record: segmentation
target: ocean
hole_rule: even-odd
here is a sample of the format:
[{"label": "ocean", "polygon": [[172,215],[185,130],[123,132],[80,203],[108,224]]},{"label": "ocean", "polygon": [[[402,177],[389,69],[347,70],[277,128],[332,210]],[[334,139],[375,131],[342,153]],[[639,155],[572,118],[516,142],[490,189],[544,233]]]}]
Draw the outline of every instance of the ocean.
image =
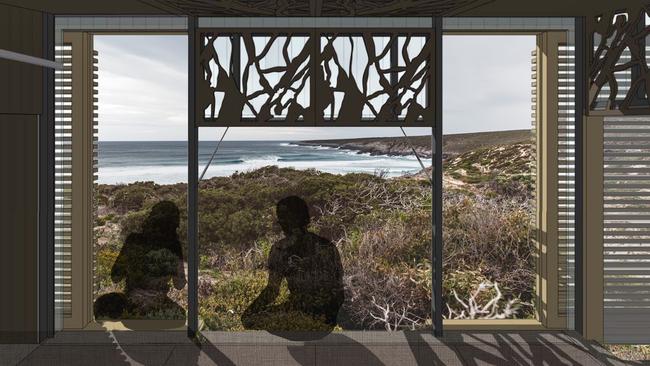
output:
[{"label": "ocean", "polygon": [[[224,141],[207,171],[204,179],[217,176],[229,176],[236,172],[245,172],[267,166],[292,167],[296,169],[316,169],[320,171],[337,174],[360,172],[374,174],[381,172],[390,177],[419,172],[421,168],[415,156],[396,157],[386,156],[371,156],[367,154],[359,154],[355,151],[315,146],[301,146],[289,141]],[[98,145],[98,183],[103,184],[129,183],[139,181],[153,181],[159,184],[169,184],[187,182],[187,142],[180,141],[114,142],[100,141]],[[199,145],[199,176],[206,165],[217,143],[216,141],[201,141]],[[424,162],[428,167],[431,162],[425,158]]]}]

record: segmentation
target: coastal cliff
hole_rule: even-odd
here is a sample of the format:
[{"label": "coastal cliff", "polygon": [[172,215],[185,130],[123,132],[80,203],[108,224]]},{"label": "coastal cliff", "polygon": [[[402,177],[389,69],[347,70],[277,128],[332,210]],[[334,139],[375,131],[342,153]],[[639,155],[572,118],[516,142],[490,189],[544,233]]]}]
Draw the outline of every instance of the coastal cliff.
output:
[{"label": "coastal cliff", "polygon": [[[404,137],[389,137],[323,140],[313,140],[296,142],[300,146],[318,146],[350,150],[373,155],[404,156],[413,155],[413,148],[421,158],[431,158],[431,152],[432,140],[431,136],[410,136],[408,140]],[[532,141],[532,135],[530,130],[514,130],[510,131],[484,132],[475,133],[443,135],[443,145],[444,159],[453,158],[469,151],[501,145],[505,145]]]}]

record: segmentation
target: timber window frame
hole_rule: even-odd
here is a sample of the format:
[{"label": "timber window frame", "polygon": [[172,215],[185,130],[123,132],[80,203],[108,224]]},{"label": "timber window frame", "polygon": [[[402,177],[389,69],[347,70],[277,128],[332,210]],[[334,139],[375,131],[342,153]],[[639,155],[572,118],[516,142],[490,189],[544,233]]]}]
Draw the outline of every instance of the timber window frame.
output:
[{"label": "timber window frame", "polygon": [[63,42],[71,47],[70,58],[71,62],[71,116],[70,131],[65,138],[70,141],[69,148],[71,173],[69,190],[70,224],[70,249],[69,253],[70,267],[70,316],[64,318],[63,327],[67,329],[83,329],[92,319],[94,254],[93,256],[95,206],[93,196],[96,167],[95,153],[96,139],[97,106],[95,73],[96,55],[93,49],[93,36],[84,32],[64,32]]},{"label": "timber window frame", "polygon": [[56,16],[54,20],[55,59],[64,66],[63,70],[57,70],[52,92],[58,94],[54,108],[55,142],[54,157],[56,161],[55,192],[54,272],[51,281],[55,289],[54,300],[49,306],[53,307],[55,331],[74,329],[95,329],[93,322],[94,275],[93,231],[95,210],[92,198],[97,171],[96,162],[97,124],[96,103],[96,54],[93,49],[93,37],[97,34],[142,34],[187,34],[187,19],[183,17],[96,17]]},{"label": "timber window frame", "polygon": [[[576,262],[581,245],[581,238],[574,234],[580,222],[581,210],[576,205],[582,189],[575,189],[579,174],[574,174],[581,162],[576,155],[579,118],[583,115],[577,102],[581,100],[577,77],[579,59],[570,54],[576,45],[577,20],[573,18],[546,18],[455,17],[444,18],[443,35],[534,35],[538,37],[537,49],[534,55],[535,69],[533,75],[533,85],[535,92],[532,99],[536,133],[536,157],[537,161],[536,182],[536,229],[535,237],[537,241],[536,320],[503,320],[496,326],[495,321],[475,320],[445,320],[445,328],[466,330],[477,329],[574,329],[582,310],[576,308],[582,287],[578,276],[581,266]],[[558,266],[562,248],[564,257],[565,277],[562,290]],[[564,51],[564,61],[574,59],[573,65],[560,67],[561,60],[560,56]],[[560,240],[564,240],[564,249],[559,246]],[[560,306],[561,297],[564,305]]]},{"label": "timber window frame", "polygon": [[[545,231],[545,243],[540,245],[539,272],[538,285],[539,313],[536,320],[505,320],[498,323],[491,321],[445,321],[443,327],[435,327],[436,335],[441,335],[442,329],[572,329],[571,314],[562,315],[557,304],[559,276],[551,270],[557,265],[557,234],[548,234],[557,232],[557,171],[552,168],[557,160],[558,134],[557,118],[549,117],[551,112],[557,114],[557,88],[552,85],[546,85],[542,78],[557,74],[557,62],[542,62],[541,53],[556,52],[562,42],[571,43],[574,36],[572,32],[573,19],[566,18],[533,22],[525,19],[510,26],[492,26],[481,18],[430,18],[426,21],[417,19],[432,28],[438,24],[436,37],[448,34],[529,34],[538,35],[539,41],[538,64],[537,84],[546,88],[538,88],[536,120],[537,124],[538,178],[541,183],[537,189],[545,191],[545,197],[555,197],[555,201],[538,197],[538,220],[547,222],[541,231]],[[93,26],[89,19],[82,19],[70,31],[62,32],[65,41],[79,42],[87,48],[84,52],[85,58],[92,57],[92,34],[106,33],[119,34],[149,34],[153,33],[188,34],[189,89],[188,90],[188,141],[188,179],[189,183],[188,194],[188,332],[193,336],[198,330],[198,308],[197,289],[198,249],[196,232],[198,196],[198,127],[215,125],[198,123],[197,114],[203,112],[196,108],[196,52],[192,45],[196,45],[200,22],[208,23],[209,18],[188,18],[176,28],[162,26],[154,30],[140,29],[126,25],[122,28],[109,26]],[[92,251],[74,246],[72,257],[88,260],[75,271],[88,274],[78,286],[83,289],[77,297],[73,322],[64,323],[63,328],[82,328],[92,320],[92,279]],[[92,147],[92,130],[84,130],[84,142],[77,142],[85,148],[84,158],[77,158],[78,166],[88,170],[84,176],[79,177],[81,189],[76,189],[79,199],[86,200],[89,196],[87,182],[92,180],[92,167],[86,155]],[[434,136],[440,138],[442,133],[442,89],[430,97],[435,106]],[[87,91],[92,82],[92,76],[86,74],[85,94],[78,94],[87,101],[79,103],[88,106],[94,103],[92,94]],[[442,88],[441,77],[436,77],[428,88]],[[91,122],[93,117],[83,108],[77,111]],[[436,51],[436,61],[441,59],[442,44],[438,43]],[[93,238],[82,229],[75,236],[82,238]],[[437,76],[441,75],[442,67],[439,61],[435,65]],[[435,252],[442,249],[442,243],[433,243]],[[382,126],[373,122],[363,122],[363,126]],[[82,211],[91,213],[92,208],[84,205]],[[91,215],[87,215],[86,220],[92,228]],[[118,25],[122,21],[118,18],[110,20]],[[73,109],[77,103],[73,89]],[[349,31],[362,31],[363,27],[353,28]],[[74,23],[76,18],[70,18],[69,24]],[[93,241],[86,239],[78,239],[87,243]],[[441,309],[439,303],[431,307]],[[482,26],[471,26],[479,21]],[[435,144],[437,150],[443,144]],[[440,170],[434,161],[434,169]],[[427,125],[413,124],[408,127]],[[443,193],[440,189],[435,198]],[[440,253],[435,258],[442,259]],[[87,65],[91,71],[93,66]]]}]

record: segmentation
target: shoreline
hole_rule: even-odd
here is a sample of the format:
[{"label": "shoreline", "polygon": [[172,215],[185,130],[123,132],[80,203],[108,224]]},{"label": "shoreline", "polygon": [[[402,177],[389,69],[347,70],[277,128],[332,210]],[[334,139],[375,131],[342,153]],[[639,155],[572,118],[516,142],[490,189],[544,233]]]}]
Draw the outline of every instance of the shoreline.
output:
[{"label": "shoreline", "polygon": [[[379,171],[383,171],[390,177],[417,175],[421,172],[421,168],[416,160],[411,147],[415,148],[420,158],[426,161],[431,159],[431,136],[410,136],[407,142],[404,137],[381,137],[295,141],[286,141],[281,144],[297,147],[298,151],[303,150],[329,150],[333,152],[316,152],[316,156],[339,156],[341,158],[316,160],[300,158],[293,160],[282,159],[270,150],[269,154],[274,156],[260,155],[241,163],[215,163],[213,168],[209,171],[208,178],[217,176],[228,177],[235,173],[242,173],[273,165],[283,168],[291,167],[298,170],[313,169],[332,174],[343,175],[350,173],[358,173],[375,174]],[[187,182],[186,164],[162,164],[154,159],[150,165],[138,165],[136,169],[123,166],[104,166],[100,163],[98,184],[127,184],[139,181],[150,181],[165,185]],[[475,151],[498,146],[532,142],[530,130],[507,131],[449,135],[443,136],[443,161],[450,162],[456,157],[469,151]],[[348,160],[345,156],[356,156]],[[293,155],[285,149],[285,154]],[[235,154],[243,154],[237,150]],[[308,151],[306,156],[312,155]]]},{"label": "shoreline", "polygon": [[[355,151],[359,154],[367,153],[373,156],[385,155],[390,156],[412,156],[414,148],[419,157],[427,159],[432,157],[432,136],[409,136],[408,139],[402,136],[398,137],[384,137],[341,139],[313,140],[297,141],[293,143],[299,146],[317,146]],[[532,141],[532,135],[531,130],[511,130],[503,131],[443,135],[443,159],[452,158],[469,151],[495,146]]]},{"label": "shoreline", "polygon": [[420,158],[431,158],[431,136],[411,136],[407,139],[401,135],[396,137],[374,137],[362,138],[340,139],[308,140],[293,142],[293,144],[300,146],[325,147],[352,151],[358,154],[368,154],[371,156],[382,156],[396,157],[413,156],[413,149],[417,153]]},{"label": "shoreline", "polygon": [[[327,147],[330,148],[350,151],[359,154],[368,154],[371,156],[380,156],[397,157],[414,156],[412,146],[420,158],[432,158],[431,149],[421,144],[409,143],[403,138],[375,138],[348,140],[321,140],[299,141],[292,143],[299,146]],[[417,139],[422,139],[424,136],[418,136]]]}]

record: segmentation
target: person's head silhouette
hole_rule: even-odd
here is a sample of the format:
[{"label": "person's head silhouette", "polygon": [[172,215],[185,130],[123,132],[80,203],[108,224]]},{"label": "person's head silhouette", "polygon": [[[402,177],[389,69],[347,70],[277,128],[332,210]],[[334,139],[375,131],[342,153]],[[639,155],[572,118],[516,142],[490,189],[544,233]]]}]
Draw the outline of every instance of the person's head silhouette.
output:
[{"label": "person's head silhouette", "polygon": [[142,225],[142,231],[144,235],[149,237],[172,236],[176,236],[176,231],[179,226],[180,218],[179,210],[175,203],[168,201],[162,201],[152,206],[150,213]]},{"label": "person's head silhouette", "polygon": [[276,208],[276,213],[278,218],[278,222],[286,236],[296,232],[302,232],[306,231],[310,221],[309,210],[305,201],[299,197],[295,196],[290,196],[278,201]]}]

